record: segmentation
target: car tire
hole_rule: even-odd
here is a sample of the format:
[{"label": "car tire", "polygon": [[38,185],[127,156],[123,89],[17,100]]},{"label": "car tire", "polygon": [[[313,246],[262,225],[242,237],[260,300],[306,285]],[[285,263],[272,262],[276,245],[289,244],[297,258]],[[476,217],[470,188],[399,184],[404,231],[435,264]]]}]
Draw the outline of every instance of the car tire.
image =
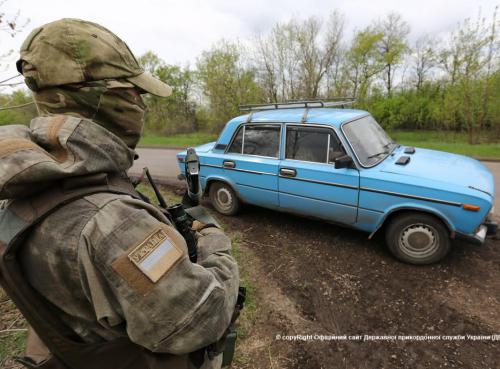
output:
[{"label": "car tire", "polygon": [[233,189],[228,185],[222,182],[214,182],[210,187],[209,194],[210,200],[215,209],[220,213],[226,215],[235,215],[239,211],[240,207],[240,202]]},{"label": "car tire", "polygon": [[397,215],[391,220],[386,229],[386,241],[389,249],[396,258],[404,262],[412,264],[429,264],[437,262],[447,255],[451,246],[451,242],[447,227],[437,218],[429,214],[417,213],[406,213],[399,216]]}]

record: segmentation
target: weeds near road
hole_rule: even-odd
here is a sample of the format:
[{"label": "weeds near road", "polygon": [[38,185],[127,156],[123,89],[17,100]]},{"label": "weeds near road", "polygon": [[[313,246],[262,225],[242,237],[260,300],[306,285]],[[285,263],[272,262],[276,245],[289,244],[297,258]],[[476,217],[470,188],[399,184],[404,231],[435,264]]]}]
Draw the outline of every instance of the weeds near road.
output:
[{"label": "weeds near road", "polygon": [[12,357],[20,355],[24,352],[26,333],[26,322],[12,301],[8,297],[0,287],[0,368],[10,369],[21,368],[21,366],[13,361]]}]

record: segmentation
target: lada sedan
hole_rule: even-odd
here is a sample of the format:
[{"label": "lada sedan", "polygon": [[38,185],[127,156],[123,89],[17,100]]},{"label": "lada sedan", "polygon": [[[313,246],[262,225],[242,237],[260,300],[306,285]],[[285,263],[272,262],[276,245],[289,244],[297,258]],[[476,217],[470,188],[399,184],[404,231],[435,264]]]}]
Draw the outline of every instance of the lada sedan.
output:
[{"label": "lada sedan", "polygon": [[[370,238],[379,231],[384,231],[387,245],[395,257],[405,262],[416,264],[428,264],[442,259],[450,250],[453,239],[461,236],[482,244],[487,234],[496,232],[496,225],[490,218],[495,192],[493,175],[480,162],[469,157],[438,151],[402,146],[392,140],[369,113],[361,110],[323,107],[335,104],[315,103],[299,103],[248,107],[249,113],[228,121],[217,141],[196,147],[200,160],[200,177],[203,191],[218,212],[227,215],[236,215],[242,203],[246,203],[324,220],[368,232]],[[185,151],[177,154],[182,177]]]}]

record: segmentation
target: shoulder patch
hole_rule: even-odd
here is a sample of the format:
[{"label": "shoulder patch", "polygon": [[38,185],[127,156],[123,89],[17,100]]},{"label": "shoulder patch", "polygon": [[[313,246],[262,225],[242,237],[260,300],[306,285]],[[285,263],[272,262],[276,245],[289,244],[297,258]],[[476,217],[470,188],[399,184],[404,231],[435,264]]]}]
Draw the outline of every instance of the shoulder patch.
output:
[{"label": "shoulder patch", "polygon": [[162,225],[149,234],[147,238],[128,250],[120,257],[113,262],[112,266],[119,275],[123,278],[133,287],[143,294],[147,294],[161,278],[177,264],[182,259],[187,255],[187,249],[182,239],[175,232],[172,228],[166,225]]}]

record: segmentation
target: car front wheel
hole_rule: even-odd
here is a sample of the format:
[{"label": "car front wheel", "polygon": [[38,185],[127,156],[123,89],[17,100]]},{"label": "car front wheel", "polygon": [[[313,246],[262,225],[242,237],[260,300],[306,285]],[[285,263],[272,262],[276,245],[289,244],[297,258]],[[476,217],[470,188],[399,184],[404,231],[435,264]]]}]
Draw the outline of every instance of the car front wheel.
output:
[{"label": "car front wheel", "polygon": [[430,264],[438,261],[445,257],[450,249],[450,240],[448,231],[444,224],[438,219],[431,215],[419,213],[407,213],[399,216],[397,214],[390,222],[386,230],[386,241],[389,248],[395,257],[402,261],[413,264]]},{"label": "car front wheel", "polygon": [[240,207],[240,203],[233,189],[228,185],[224,183],[220,182],[215,182],[210,187],[209,196],[212,204],[217,211],[222,214],[227,215],[233,215],[237,213]]}]

